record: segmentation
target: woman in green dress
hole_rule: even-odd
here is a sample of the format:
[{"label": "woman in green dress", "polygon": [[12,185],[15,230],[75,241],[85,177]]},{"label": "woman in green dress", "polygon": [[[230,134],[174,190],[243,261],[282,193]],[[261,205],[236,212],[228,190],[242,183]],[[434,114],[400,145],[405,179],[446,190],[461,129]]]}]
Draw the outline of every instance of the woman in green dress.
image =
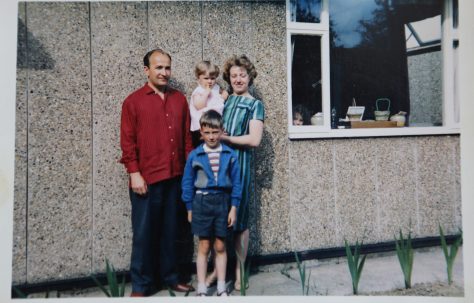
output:
[{"label": "woman in green dress", "polygon": [[[221,139],[234,148],[238,153],[241,170],[242,191],[242,198],[238,212],[237,221],[234,227],[234,246],[237,254],[245,261],[248,249],[249,235],[248,223],[249,215],[249,205],[253,196],[254,186],[253,148],[258,147],[261,141],[263,133],[264,117],[264,107],[262,102],[254,97],[249,93],[249,89],[257,75],[254,65],[245,55],[233,56],[226,61],[224,65],[223,78],[231,87],[232,93],[226,101],[223,114],[224,129],[226,133]],[[240,291],[240,269],[239,262],[236,262],[236,271],[234,288]]]}]

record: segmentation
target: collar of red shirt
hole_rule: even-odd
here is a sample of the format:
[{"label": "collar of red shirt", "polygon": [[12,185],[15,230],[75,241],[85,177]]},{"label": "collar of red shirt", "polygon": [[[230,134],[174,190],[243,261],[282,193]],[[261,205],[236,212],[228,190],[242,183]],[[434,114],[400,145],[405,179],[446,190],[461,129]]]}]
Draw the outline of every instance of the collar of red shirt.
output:
[{"label": "collar of red shirt", "polygon": [[[158,94],[158,90],[157,90],[153,87],[151,86],[149,82],[146,82],[144,86],[145,88],[145,93],[148,94]],[[165,95],[168,94],[169,90],[169,87],[167,86],[164,93]]]}]

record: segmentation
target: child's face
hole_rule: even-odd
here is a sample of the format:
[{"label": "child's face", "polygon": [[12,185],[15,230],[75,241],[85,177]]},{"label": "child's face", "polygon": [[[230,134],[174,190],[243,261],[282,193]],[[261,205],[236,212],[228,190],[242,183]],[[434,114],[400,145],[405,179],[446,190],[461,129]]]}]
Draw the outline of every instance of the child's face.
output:
[{"label": "child's face", "polygon": [[199,85],[204,88],[211,88],[215,85],[216,81],[216,77],[208,74],[210,73],[208,72],[207,72],[204,74],[199,75],[198,80],[197,80]]},{"label": "child's face", "polygon": [[293,117],[293,125],[303,125],[303,118],[301,114],[299,113],[295,113]]},{"label": "child's face", "polygon": [[215,148],[215,147],[219,146],[220,140],[223,133],[223,130],[218,128],[213,128],[206,126],[202,126],[200,130],[201,135],[206,145],[211,148]]}]

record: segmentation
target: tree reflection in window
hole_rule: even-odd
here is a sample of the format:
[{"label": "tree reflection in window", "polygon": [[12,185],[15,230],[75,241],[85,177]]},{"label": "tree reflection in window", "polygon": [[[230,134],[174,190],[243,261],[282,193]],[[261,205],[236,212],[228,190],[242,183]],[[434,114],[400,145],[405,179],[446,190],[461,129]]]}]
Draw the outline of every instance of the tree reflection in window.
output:
[{"label": "tree reflection in window", "polygon": [[[441,15],[442,1],[432,0],[404,0],[394,1],[372,0],[332,0],[329,7],[330,25],[330,40],[331,108],[336,108],[338,118],[343,118],[354,97],[358,105],[365,106],[364,119],[374,119],[375,100],[379,98],[388,98],[392,101],[391,114],[401,111],[408,112],[412,125],[441,125],[442,100],[441,85],[442,74],[441,67],[441,56],[439,47],[428,49],[422,54],[410,55],[407,48],[405,25]],[[414,115],[415,110],[422,114]]]}]

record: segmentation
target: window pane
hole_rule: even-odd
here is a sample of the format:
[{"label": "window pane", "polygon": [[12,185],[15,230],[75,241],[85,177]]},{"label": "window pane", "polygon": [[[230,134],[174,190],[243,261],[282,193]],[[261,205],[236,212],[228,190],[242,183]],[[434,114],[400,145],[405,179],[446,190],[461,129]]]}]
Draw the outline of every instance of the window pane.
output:
[{"label": "window pane", "polygon": [[[321,36],[297,35],[291,35],[292,59],[292,68],[291,72],[292,86],[293,124],[298,125],[295,120],[302,121],[304,125],[310,125],[312,116],[322,111],[321,67]],[[318,122],[318,126],[322,121],[322,116],[320,114],[313,118],[313,123]]]},{"label": "window pane", "polygon": [[290,0],[291,21],[294,22],[316,23],[320,23],[321,6],[321,0]]},{"label": "window pane", "polygon": [[[365,106],[363,120],[375,120],[376,100],[380,98],[390,98],[390,115],[403,111],[407,113],[407,126],[437,126],[442,124],[442,58],[440,44],[442,0],[406,0],[390,1],[368,0],[331,0],[329,9],[330,21],[331,95],[331,108],[336,108],[337,118],[345,118],[349,106],[355,101],[358,106]],[[381,102],[379,110],[387,110],[387,102]]]}]

